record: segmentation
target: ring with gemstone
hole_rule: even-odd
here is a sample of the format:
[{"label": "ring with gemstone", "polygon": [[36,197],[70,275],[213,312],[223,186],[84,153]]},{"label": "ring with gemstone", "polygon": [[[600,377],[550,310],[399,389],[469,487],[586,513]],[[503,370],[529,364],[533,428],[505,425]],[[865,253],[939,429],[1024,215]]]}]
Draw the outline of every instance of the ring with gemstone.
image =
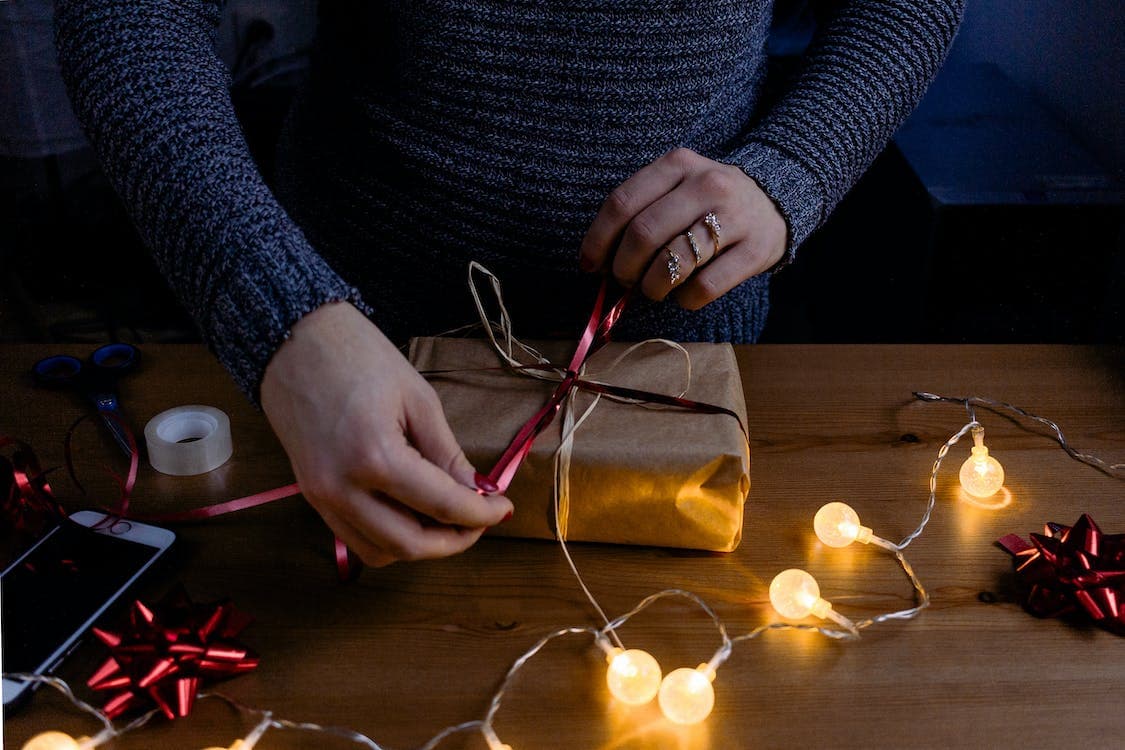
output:
[{"label": "ring with gemstone", "polygon": [[667,254],[667,267],[671,286],[674,286],[680,279],[681,261],[674,251],[670,247],[665,246],[665,250]]},{"label": "ring with gemstone", "polygon": [[720,251],[720,247],[721,225],[715,212],[708,212],[705,216],[702,221],[713,239],[715,255],[717,256]]},{"label": "ring with gemstone", "polygon": [[702,265],[702,256],[693,232],[688,230],[683,233],[689,244],[693,257],[694,257],[696,266]]}]

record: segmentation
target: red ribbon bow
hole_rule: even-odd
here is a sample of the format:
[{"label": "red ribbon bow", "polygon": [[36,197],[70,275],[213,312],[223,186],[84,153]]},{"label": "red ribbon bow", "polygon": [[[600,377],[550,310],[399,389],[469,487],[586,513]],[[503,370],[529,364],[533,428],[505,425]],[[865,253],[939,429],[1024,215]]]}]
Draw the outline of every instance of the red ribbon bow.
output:
[{"label": "red ribbon bow", "polygon": [[201,680],[230,677],[254,670],[260,658],[234,639],[253,619],[239,611],[228,601],[211,604],[193,604],[182,586],[177,586],[154,608],[136,600],[130,614],[128,626],[118,633],[94,627],[93,632],[110,650],[112,656],[88,679],[89,688],[115,692],[102,709],[110,719],[136,708],[156,706],[169,719],[186,716],[191,711]]},{"label": "red ribbon bow", "polygon": [[[632,293],[627,290],[610,305],[608,279],[601,284],[585,327],[566,369],[549,364],[532,364],[510,369],[556,371],[563,376],[548,401],[533,415],[529,418],[513,438],[500,458],[486,476],[503,492],[509,487],[517,470],[530,451],[535,440],[553,422],[570,390],[577,389],[599,394],[622,397],[646,403],[664,405],[699,413],[728,415],[736,420],[745,435],[746,429],[740,417],[730,409],[686,398],[584,380],[579,375],[586,362],[610,341],[612,331],[623,313]],[[441,374],[448,371],[430,371],[421,374]]]},{"label": "red ribbon bow", "polygon": [[998,539],[998,544],[1014,556],[1017,576],[1029,589],[1024,607],[1035,616],[1051,617],[1082,611],[1099,625],[1119,635],[1125,635],[1125,534],[1104,535],[1089,514],[1084,514],[1072,527],[1048,522],[1044,534],[1030,534],[1030,544],[1014,533]]}]

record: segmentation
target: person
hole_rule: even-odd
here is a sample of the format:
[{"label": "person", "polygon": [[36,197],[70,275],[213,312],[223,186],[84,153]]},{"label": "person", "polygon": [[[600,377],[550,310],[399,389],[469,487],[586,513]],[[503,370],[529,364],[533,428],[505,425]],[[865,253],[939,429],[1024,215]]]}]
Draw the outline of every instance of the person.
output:
[{"label": "person", "polygon": [[433,391],[395,347],[409,335],[443,331],[467,321],[466,265],[475,258],[506,280],[520,334],[555,333],[572,317],[591,276],[606,272],[643,293],[620,323],[618,337],[754,342],[765,324],[770,273],[784,265],[874,158],[918,100],[944,58],[963,11],[963,0],[840,0],[826,5],[826,18],[795,75],[772,105],[762,105],[770,0],[563,0],[426,0],[418,3],[323,0],[310,81],[298,95],[281,140],[275,191],[269,190],[252,161],[231,107],[228,73],[212,48],[221,3],[208,0],[56,0],[57,47],[73,105],[141,234],[208,343],[247,394],[261,405],[289,457],[301,490],[336,534],[369,565],[461,552],[514,509],[464,458]]}]

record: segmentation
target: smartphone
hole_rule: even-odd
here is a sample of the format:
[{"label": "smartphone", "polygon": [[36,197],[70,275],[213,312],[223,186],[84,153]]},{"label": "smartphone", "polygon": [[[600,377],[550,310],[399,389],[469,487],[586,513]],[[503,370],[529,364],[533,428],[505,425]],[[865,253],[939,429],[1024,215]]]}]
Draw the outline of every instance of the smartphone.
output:
[{"label": "smartphone", "polygon": [[[48,533],[3,571],[0,583],[3,672],[45,674],[53,670],[78,643],[89,628],[171,547],[176,535],[168,530],[130,520],[114,519],[98,511],[75,512]],[[3,678],[3,705],[8,709],[36,684]]]}]

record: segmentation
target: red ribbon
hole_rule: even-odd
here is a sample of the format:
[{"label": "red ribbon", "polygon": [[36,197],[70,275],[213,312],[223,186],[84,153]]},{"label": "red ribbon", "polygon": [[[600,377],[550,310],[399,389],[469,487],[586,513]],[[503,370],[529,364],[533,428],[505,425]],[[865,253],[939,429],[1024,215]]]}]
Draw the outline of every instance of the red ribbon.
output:
[{"label": "red ribbon", "polygon": [[[110,525],[121,518],[161,523],[200,520],[211,518],[273,502],[299,494],[300,487],[295,483],[240,498],[186,511],[158,514],[144,514],[130,513],[129,507],[138,472],[139,452],[134,435],[126,422],[118,415],[112,412],[98,412],[102,416],[115,420],[121,428],[130,448],[130,466],[125,478],[105,466],[106,471],[119,486],[120,494],[116,504],[105,509],[110,516],[98,525]],[[349,580],[359,573],[353,565],[346,547],[338,537],[335,541],[335,556],[338,575],[341,580]],[[64,441],[64,451],[67,468],[76,485],[85,492],[77,477],[73,463],[73,436],[75,429],[90,415],[86,415],[75,421],[67,431]]]},{"label": "red ribbon", "polygon": [[186,716],[191,710],[201,682],[206,679],[219,679],[245,673],[257,667],[260,658],[235,639],[251,621],[250,617],[239,611],[228,601],[205,605],[193,603],[182,586],[177,586],[157,605],[150,607],[138,600],[133,605],[127,626],[119,632],[93,628],[93,634],[109,648],[111,655],[86,682],[91,689],[113,693],[102,709],[111,720],[131,710],[156,707],[169,719]]},{"label": "red ribbon", "polygon": [[[130,449],[130,459],[128,471],[123,477],[107,465],[103,465],[103,470],[118,486],[120,494],[115,509],[109,511],[111,518],[104,519],[95,528],[110,526],[119,518],[126,516],[130,497],[136,482],[139,469],[139,451],[135,438],[126,421],[113,411],[99,410],[96,414],[105,419],[111,419],[119,425]],[[79,480],[74,465],[74,455],[73,436],[77,428],[92,415],[81,416],[71,424],[64,437],[64,451],[65,463],[69,474],[77,487],[85,495],[85,489]]]},{"label": "red ribbon", "polygon": [[[683,398],[587,381],[580,378],[579,373],[589,358],[610,340],[610,333],[624,311],[630,294],[626,293],[606,309],[609,282],[603,280],[584,330],[566,369],[550,365],[527,365],[520,368],[503,368],[499,369],[555,370],[562,373],[563,377],[546,403],[521,427],[488,475],[502,493],[506,490],[537,437],[550,425],[570,390],[575,388],[601,394],[666,405],[702,413],[725,414],[734,417],[745,435],[746,429],[738,415],[727,408]],[[206,519],[283,499],[301,493],[298,484],[291,484],[241,498],[183,512],[160,514],[136,514],[129,511],[130,497],[136,480],[139,454],[134,437],[125,422],[113,412],[101,412],[107,417],[116,420],[123,429],[129,443],[131,456],[128,474],[124,478],[110,471],[121,491],[117,504],[107,510],[111,516],[108,523],[122,517],[145,521],[170,522]],[[340,580],[349,580],[357,576],[361,566],[352,560],[345,544],[337,537],[335,541],[335,559]],[[65,442],[67,466],[73,476],[71,436],[83,416],[68,431]]]},{"label": "red ribbon", "polygon": [[[626,398],[645,403],[661,404],[699,413],[725,414],[735,418],[745,436],[748,432],[740,417],[730,409],[690,399],[589,381],[580,378],[579,373],[589,359],[610,340],[610,334],[623,312],[629,298],[629,292],[624,293],[602,317],[608,294],[608,281],[603,281],[582,335],[565,370],[552,365],[536,364],[507,369],[558,371],[564,375],[545,405],[523,425],[487,476],[498,486],[500,492],[506,491],[520,465],[529,453],[536,438],[551,424],[570,390],[577,389],[600,394]],[[440,374],[447,371],[434,371],[424,374]]]},{"label": "red ribbon", "polygon": [[1043,534],[1031,534],[1029,543],[1013,533],[998,539],[999,545],[1013,555],[1018,578],[1028,588],[1024,607],[1038,617],[1050,617],[1082,612],[1099,625],[1119,635],[1125,635],[1125,534],[1104,535],[1089,514],[1084,514],[1072,527],[1048,522]]},{"label": "red ribbon", "polygon": [[[689,399],[582,380],[579,373],[589,358],[610,341],[610,333],[622,315],[629,297],[628,293],[623,294],[603,315],[608,295],[608,281],[602,281],[588,320],[569,363],[565,370],[552,365],[527,365],[520,368],[498,368],[503,369],[533,369],[561,371],[563,377],[546,403],[524,423],[487,476],[497,485],[499,493],[506,491],[520,465],[530,451],[535,440],[553,421],[571,388],[650,403],[662,404],[700,413],[725,414],[736,419],[745,436],[746,429],[738,415],[730,409]],[[300,489],[295,483],[277,489],[219,504],[180,513],[138,517],[143,520],[168,521],[196,520],[215,516],[270,502],[299,493]],[[355,579],[362,567],[358,561],[353,561],[345,544],[337,537],[335,541],[335,554],[338,577],[342,580]],[[123,498],[122,515],[127,507],[127,495]]]},{"label": "red ribbon", "polygon": [[601,313],[606,301],[608,285],[604,280],[601,285],[586,325],[563,377],[548,401],[523,425],[487,476],[498,486],[500,492],[506,491],[520,465],[529,452],[535,440],[553,420],[567,394],[578,380],[578,373],[589,357],[608,342],[610,331],[624,309],[628,296],[624,294],[603,318]]},{"label": "red ribbon", "polygon": [[35,454],[29,445],[14,438],[0,436],[0,449],[15,447],[11,457],[0,456],[0,491],[3,495],[2,516],[20,538],[22,543],[31,541],[42,535],[46,529],[60,522],[67,514],[55,498],[47,479],[47,472],[43,471]]}]

